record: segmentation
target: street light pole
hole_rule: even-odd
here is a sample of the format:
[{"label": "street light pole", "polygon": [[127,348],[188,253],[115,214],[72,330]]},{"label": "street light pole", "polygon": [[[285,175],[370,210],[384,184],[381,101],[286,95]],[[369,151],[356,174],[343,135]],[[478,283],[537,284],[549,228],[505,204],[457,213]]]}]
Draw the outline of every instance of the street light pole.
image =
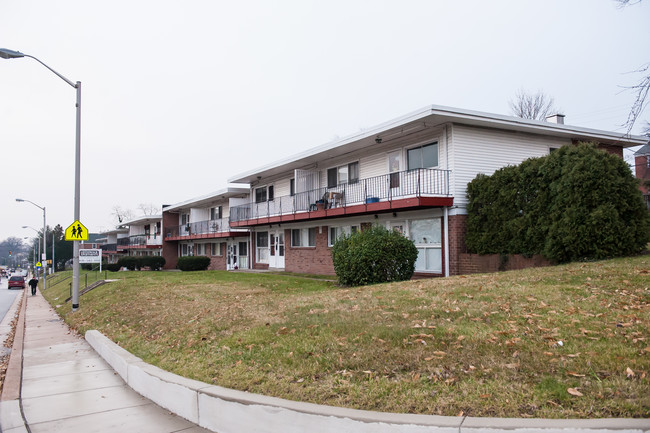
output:
[{"label": "street light pole", "polygon": [[[16,51],[3,48],[0,48],[0,57],[6,59],[26,57],[32,58],[52,72],[71,86],[76,89],[76,129],[75,152],[75,184],[74,207],[74,221],[80,221],[80,186],[81,136],[81,81],[74,83],[35,57]],[[73,266],[72,289],[72,312],[77,311],[79,307],[79,241],[75,240],[73,243]]]},{"label": "street light pole", "polygon": [[27,202],[39,208],[43,211],[43,242],[42,257],[40,258],[42,262],[43,272],[43,290],[45,290],[47,286],[46,285],[47,275],[46,244],[46,208],[40,206],[32,201],[18,198],[16,198],[16,202]]}]

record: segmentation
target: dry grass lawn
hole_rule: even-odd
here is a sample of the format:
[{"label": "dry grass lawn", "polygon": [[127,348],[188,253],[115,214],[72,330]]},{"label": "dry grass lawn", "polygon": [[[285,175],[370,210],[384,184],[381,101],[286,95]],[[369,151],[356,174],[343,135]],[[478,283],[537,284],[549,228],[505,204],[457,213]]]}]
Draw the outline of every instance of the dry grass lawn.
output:
[{"label": "dry grass lawn", "polygon": [[69,289],[54,286],[45,295],[70,325],[82,332],[95,328],[143,360],[183,376],[227,387],[296,400],[362,409],[426,414],[516,417],[581,418],[614,417],[650,417],[650,255],[632,258],[492,274],[415,281],[345,289],[325,280],[288,275],[215,272],[123,272],[108,275],[121,280],[101,287],[81,297],[81,309],[72,315],[69,304],[62,305]]}]

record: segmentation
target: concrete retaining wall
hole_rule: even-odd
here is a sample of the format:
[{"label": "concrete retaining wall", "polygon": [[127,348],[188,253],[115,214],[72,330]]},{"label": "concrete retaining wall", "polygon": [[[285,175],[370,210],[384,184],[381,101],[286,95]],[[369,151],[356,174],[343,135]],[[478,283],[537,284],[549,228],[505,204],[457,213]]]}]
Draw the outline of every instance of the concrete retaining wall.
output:
[{"label": "concrete retaining wall", "polygon": [[510,433],[525,429],[526,433],[575,433],[582,432],[605,433],[635,433],[650,432],[650,420],[636,419],[563,420],[450,417],[427,415],[397,414],[358,410],[298,402],[228,389],[181,377],[150,365],[121,348],[97,331],[91,330],[84,335],[88,342],[122,377],[131,388],[163,407],[207,429],[221,433],[301,433],[307,431],[311,433],[342,433],[346,432],[363,433]]}]

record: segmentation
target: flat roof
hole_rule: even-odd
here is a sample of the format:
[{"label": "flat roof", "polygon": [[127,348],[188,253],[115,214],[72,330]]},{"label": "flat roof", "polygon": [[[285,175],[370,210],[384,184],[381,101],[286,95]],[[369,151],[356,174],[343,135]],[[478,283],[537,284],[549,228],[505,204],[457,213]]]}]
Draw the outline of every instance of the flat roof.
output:
[{"label": "flat roof", "polygon": [[194,206],[198,206],[210,203],[220,199],[224,199],[234,197],[244,197],[249,194],[249,187],[229,187],[201,196],[193,198],[168,206],[164,207],[163,212],[166,212],[178,210]]},{"label": "flat roof", "polygon": [[122,223],[122,224],[127,226],[147,224],[148,223],[152,223],[160,221],[162,221],[162,215],[145,215]]},{"label": "flat roof", "polygon": [[379,138],[383,140],[420,129],[422,130],[452,123],[513,131],[580,140],[594,140],[608,144],[618,144],[622,147],[630,147],[644,144],[648,141],[647,137],[630,135],[569,125],[476,111],[436,105],[431,105],[421,109],[337,140],[332,141],[296,154],[290,157],[240,174],[228,179],[228,182],[249,184],[258,179],[278,175],[289,170],[302,168],[329,158],[336,157],[356,150],[379,145],[375,140]]}]

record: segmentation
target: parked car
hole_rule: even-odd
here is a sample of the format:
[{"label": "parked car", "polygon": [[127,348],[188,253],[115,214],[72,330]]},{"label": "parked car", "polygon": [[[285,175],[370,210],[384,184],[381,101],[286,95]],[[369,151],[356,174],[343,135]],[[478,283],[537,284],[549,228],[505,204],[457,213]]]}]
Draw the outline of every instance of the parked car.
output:
[{"label": "parked car", "polygon": [[25,279],[23,276],[13,275],[15,276],[11,276],[8,282],[8,289],[16,288],[20,288],[24,289],[25,287]]}]

